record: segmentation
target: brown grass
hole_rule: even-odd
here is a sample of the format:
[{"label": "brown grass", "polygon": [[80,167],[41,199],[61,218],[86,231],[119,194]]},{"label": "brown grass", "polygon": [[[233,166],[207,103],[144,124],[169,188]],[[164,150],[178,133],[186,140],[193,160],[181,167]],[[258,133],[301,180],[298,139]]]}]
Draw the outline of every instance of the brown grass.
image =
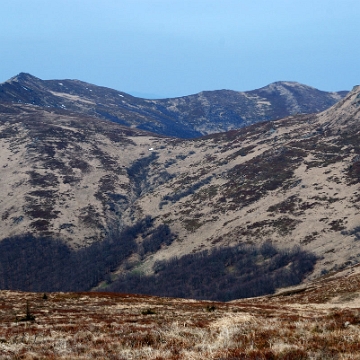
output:
[{"label": "brown grass", "polygon": [[[360,307],[347,305],[356,298],[360,287],[360,275],[355,271],[352,275],[346,274],[327,277],[308,288],[284,292],[276,296],[250,299],[228,303],[216,303],[177,299],[106,293],[58,293],[42,294],[0,291],[0,359],[186,359],[360,359],[359,327],[360,323]],[[35,317],[35,321],[20,321],[27,318],[28,313]],[[340,297],[341,301],[334,305],[333,300]]]}]

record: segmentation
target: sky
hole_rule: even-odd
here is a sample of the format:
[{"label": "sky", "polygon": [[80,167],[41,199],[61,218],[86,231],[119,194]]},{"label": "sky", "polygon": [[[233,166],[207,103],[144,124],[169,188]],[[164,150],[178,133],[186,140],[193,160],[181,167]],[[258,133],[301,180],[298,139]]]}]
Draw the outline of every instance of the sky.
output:
[{"label": "sky", "polygon": [[84,0],[0,0],[0,83],[21,72],[29,73],[42,79],[76,79],[126,92],[140,97],[173,97],[193,94],[205,90],[228,89],[242,91],[257,89],[275,81],[296,81],[326,91],[351,90],[354,85],[360,84],[360,0]]}]

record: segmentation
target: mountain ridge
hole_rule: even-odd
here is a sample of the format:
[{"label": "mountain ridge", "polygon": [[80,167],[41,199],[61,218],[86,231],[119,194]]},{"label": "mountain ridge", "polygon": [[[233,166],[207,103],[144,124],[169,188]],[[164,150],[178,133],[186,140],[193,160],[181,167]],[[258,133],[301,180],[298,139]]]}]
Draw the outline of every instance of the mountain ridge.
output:
[{"label": "mountain ridge", "polygon": [[199,93],[182,97],[155,100],[138,98],[122,92],[76,80],[42,80],[27,73],[20,73],[0,85],[0,101],[28,103],[45,107],[63,108],[85,115],[89,115],[163,135],[185,138],[191,138],[218,132],[222,132],[246,126],[261,121],[278,119],[296,113],[311,113],[325,110],[346,95],[346,91],[336,92],[324,92],[308,86],[294,82],[277,82],[256,90],[244,92],[229,90],[204,91]]},{"label": "mountain ridge", "polygon": [[[9,258],[19,256],[19,238],[29,233],[41,238],[60,239],[73,251],[80,251],[84,258],[91,262],[84,249],[90,249],[96,261],[100,262],[96,244],[105,247],[108,255],[112,242],[118,244],[125,231],[132,244],[125,257],[111,258],[98,274],[92,278],[91,286],[107,286],[100,283],[106,274],[112,280],[131,272],[138,272],[149,275],[155,274],[156,265],[170,259],[217,248],[241,245],[258,247],[270,240],[279,249],[298,246],[316,256],[317,260],[312,277],[360,262],[360,253],[357,249],[360,236],[358,185],[360,181],[360,146],[359,109],[360,87],[355,87],[344,99],[319,114],[296,114],[278,120],[261,122],[235,130],[191,139],[182,139],[155,134],[68,109],[9,102],[0,102],[0,166],[2,170],[0,199],[3,237],[7,239]],[[72,97],[74,107],[81,105]],[[6,277],[11,272],[0,269]],[[23,249],[20,254],[28,255]],[[232,271],[229,264],[226,271]],[[94,278],[100,282],[94,285]]]}]

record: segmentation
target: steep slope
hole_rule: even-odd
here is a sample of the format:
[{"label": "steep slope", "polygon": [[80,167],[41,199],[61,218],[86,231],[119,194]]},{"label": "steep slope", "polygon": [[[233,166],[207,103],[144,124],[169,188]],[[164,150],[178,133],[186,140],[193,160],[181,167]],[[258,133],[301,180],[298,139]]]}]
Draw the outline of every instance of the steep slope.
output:
[{"label": "steep slope", "polygon": [[[126,263],[116,269],[112,259],[106,269],[114,274],[131,271],[136,264],[138,271],[152,273],[154,264],[170,258],[220,246],[242,244],[259,245],[268,240],[280,248],[296,245],[317,255],[318,259],[314,275],[358,262],[360,257],[358,247],[360,235],[358,185],[360,177],[359,87],[355,87],[343,100],[319,115],[298,115],[275,121],[257,124],[238,130],[190,140],[183,140],[163,137],[59,109],[46,109],[33,105],[3,103],[1,107],[0,130],[0,164],[2,175],[0,179],[1,227],[3,237],[12,237],[28,233],[60,239],[75,249],[87,247],[107,239],[104,246],[111,252],[111,237],[126,230],[134,244],[126,255]],[[6,248],[17,252],[12,255],[28,257],[27,252],[10,243]],[[90,249],[95,254],[102,249],[95,247]]]},{"label": "steep slope", "polygon": [[294,82],[277,82],[256,90],[244,92],[240,92],[228,90],[207,91],[185,97],[172,99],[156,100],[156,104],[160,104],[166,108],[172,116],[177,118],[182,122],[190,123],[193,127],[204,135],[213,133],[222,132],[247,126],[257,122],[268,120],[276,120],[290,115],[303,113],[308,114],[322,111],[333,105],[347,94],[346,91],[334,93],[324,92],[311,87]]},{"label": "steep slope", "polygon": [[80,117],[64,110],[56,113],[52,111],[29,105],[3,105],[0,128],[1,158],[1,175],[2,230],[5,237],[28,232],[55,236],[71,242],[73,246],[88,244],[104,237],[109,228],[120,228],[124,226],[121,218],[128,216],[123,213],[133,201],[135,191],[131,188],[141,185],[129,183],[128,170],[133,162],[138,160],[143,152],[130,137],[147,133],[90,117]]},{"label": "steep slope", "polygon": [[[355,88],[345,99],[330,109],[318,115],[293,116],[285,119],[251,126],[245,129],[211,136],[186,143],[190,160],[176,161],[182,169],[181,177],[173,178],[158,196],[161,209],[159,218],[166,221],[183,234],[184,242],[156,254],[152,261],[221,244],[241,243],[258,244],[268,239],[280,246],[298,245],[317,254],[319,258],[315,274],[359,262],[358,241],[360,237],[359,228],[359,152],[359,86]],[[141,201],[142,207],[155,212],[156,196],[146,195]],[[201,149],[203,156],[197,157],[196,149]],[[200,186],[206,179],[210,179],[206,185]],[[193,186],[198,183],[199,188]]]},{"label": "steep slope", "polygon": [[184,124],[180,126],[171,118],[155,107],[150,105],[143,99],[137,98],[125,93],[111,89],[98,86],[76,80],[51,80],[45,81],[25,73],[21,73],[0,85],[0,102],[6,102],[28,104],[39,106],[44,108],[65,109],[83,115],[109,120],[119,124],[133,127],[149,129],[154,132],[171,136],[188,137],[200,136],[200,134]]},{"label": "steep slope", "polygon": [[346,92],[331,93],[325,92],[294,82],[280,82],[271,84],[263,88],[247,92],[240,92],[228,90],[208,91],[193,95],[171,99],[149,100],[137,98],[125,93],[75,80],[42,80],[29,74],[21,73],[0,85],[0,101],[31,104],[48,108],[65,109],[85,115],[89,115],[160,134],[184,138],[192,138],[202,135],[231,130],[246,126],[261,121],[278,119],[295,113],[312,113],[321,111],[326,109],[345,96]]}]

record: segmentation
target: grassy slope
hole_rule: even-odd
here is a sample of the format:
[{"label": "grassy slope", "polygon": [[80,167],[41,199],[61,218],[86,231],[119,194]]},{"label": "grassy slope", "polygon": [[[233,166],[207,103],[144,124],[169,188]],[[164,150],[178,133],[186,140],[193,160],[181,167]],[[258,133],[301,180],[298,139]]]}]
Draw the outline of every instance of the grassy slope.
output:
[{"label": "grassy slope", "polygon": [[[138,254],[132,258],[142,272],[152,273],[154,262],[222,246],[245,244],[258,245],[269,239],[280,248],[298,245],[320,257],[313,274],[318,275],[323,271],[347,266],[360,261],[360,253],[357,249],[359,233],[359,203],[358,185],[360,177],[360,134],[357,130],[359,117],[358,90],[354,90],[340,103],[322,114],[295,116],[278,121],[259,124],[241,130],[190,140],[182,140],[159,137],[88,117],[81,118],[65,111],[61,113],[26,105],[16,105],[6,109],[19,112],[2,117],[0,127],[0,165],[2,169],[0,201],[2,205],[2,233],[4,237],[31,233],[65,240],[74,249],[89,246],[148,216],[154,217],[154,227],[166,224],[177,237],[171,244],[164,244],[153,253]],[[146,242],[148,233],[137,236],[137,245]]]},{"label": "grassy slope", "polygon": [[[359,266],[345,272],[336,274],[297,290],[272,297],[255,298],[227,303],[220,303],[118,294],[94,293],[49,293],[44,301],[43,294],[2,291],[0,295],[0,358],[5,359],[131,359],[237,359],[359,359],[358,325],[360,321],[359,309],[360,281]],[[25,317],[27,302],[34,321],[15,321]]]}]

